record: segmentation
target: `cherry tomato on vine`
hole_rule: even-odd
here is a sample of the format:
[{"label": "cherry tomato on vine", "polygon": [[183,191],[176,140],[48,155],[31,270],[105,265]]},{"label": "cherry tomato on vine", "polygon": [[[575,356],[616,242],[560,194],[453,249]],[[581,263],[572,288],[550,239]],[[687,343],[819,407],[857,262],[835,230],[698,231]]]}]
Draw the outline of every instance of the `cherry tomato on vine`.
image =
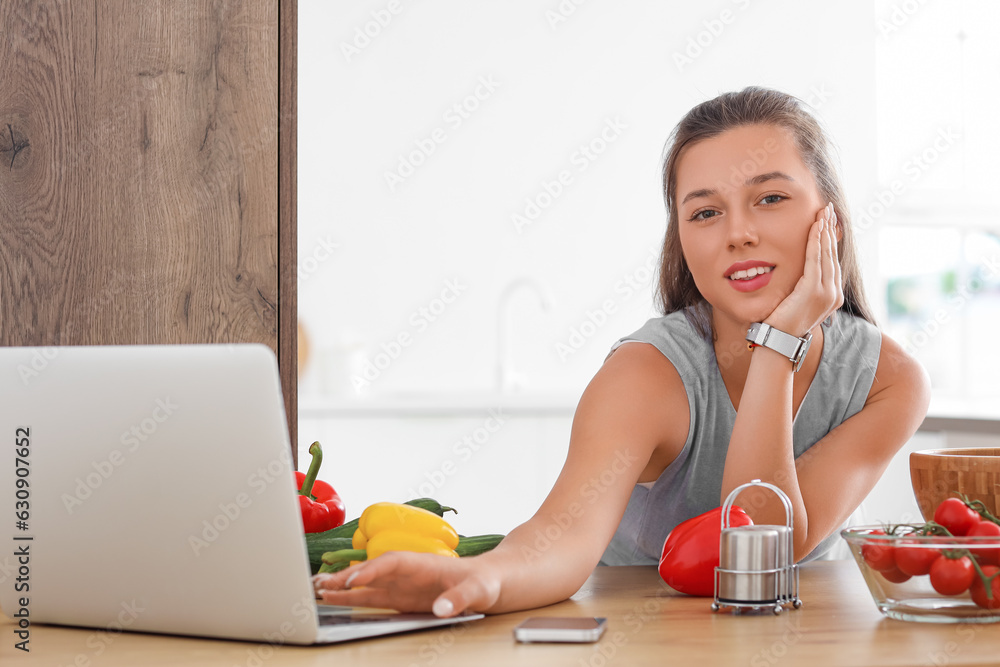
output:
[{"label": "cherry tomato on vine", "polygon": [[942,553],[937,549],[918,545],[915,540],[908,543],[904,542],[896,548],[895,557],[896,566],[905,574],[916,576],[928,574],[933,563]]},{"label": "cherry tomato on vine", "polygon": [[[888,571],[896,568],[895,557],[895,547],[891,545],[890,540],[882,540],[876,539],[865,543],[861,549],[862,556],[866,563],[873,569],[879,571]],[[884,531],[877,529],[867,533],[870,535],[887,535]]]},{"label": "cherry tomato on vine", "polygon": [[932,564],[929,572],[931,585],[937,592],[943,595],[959,595],[969,589],[977,575],[971,560],[968,556],[953,559],[941,554]]},{"label": "cherry tomato on vine", "polygon": [[1000,567],[992,565],[986,565],[981,568],[983,573],[988,579],[992,576],[991,585],[991,589],[992,599],[987,598],[986,585],[983,580],[977,575],[974,579],[970,587],[970,591],[972,599],[979,607],[987,609],[1000,609],[1000,576],[996,576],[1000,571]]},{"label": "cherry tomato on vine", "polygon": [[961,500],[957,498],[947,498],[939,504],[935,511],[934,521],[943,526],[954,536],[964,536],[981,521],[978,513]]},{"label": "cherry tomato on vine", "polygon": [[970,530],[967,536],[991,537],[995,538],[996,545],[990,544],[989,546],[977,548],[970,548],[970,551],[977,556],[980,565],[1000,565],[1000,525],[987,520],[982,520]]}]

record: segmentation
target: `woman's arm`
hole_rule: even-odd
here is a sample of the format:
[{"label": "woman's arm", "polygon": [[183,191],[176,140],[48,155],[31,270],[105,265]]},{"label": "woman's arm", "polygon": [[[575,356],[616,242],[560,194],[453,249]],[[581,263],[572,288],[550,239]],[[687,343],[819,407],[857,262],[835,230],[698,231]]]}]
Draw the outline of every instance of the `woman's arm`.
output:
[{"label": "woman's arm", "polygon": [[[913,435],[925,415],[931,392],[925,370],[892,340],[883,335],[879,362],[871,391],[862,410],[835,428],[796,460],[792,448],[792,368],[787,358],[764,348],[754,351],[727,454],[721,496],[723,501],[734,488],[756,477],[777,485],[789,496],[794,514],[795,559],[803,558],[842,523],[870,492],[899,448]],[[782,330],[810,330],[801,322],[825,319],[824,307],[837,309],[843,301],[833,224],[811,230],[805,274],[796,289],[767,321]],[[786,512],[778,499],[769,491],[750,488],[741,493],[740,502],[757,524],[784,524]],[[807,296],[792,309],[787,307],[793,296]],[[806,300],[815,312],[807,313]],[[797,321],[790,313],[803,314]]]},{"label": "woman's arm", "polygon": [[[728,453],[722,490],[723,499],[738,485],[755,478],[774,483],[788,495],[792,503],[795,523],[795,558],[802,559],[844,521],[871,491],[896,453],[916,431],[926,413],[930,389],[924,369],[887,336],[883,336],[879,361],[873,385],[863,409],[831,431],[796,460],[792,453],[791,380],[783,378],[790,363],[775,353],[752,363],[746,386],[741,402]],[[740,495],[740,503],[758,524],[784,524],[784,508],[771,492],[748,488]]]},{"label": "woman's arm", "polygon": [[[635,484],[657,446],[680,449],[686,439],[689,419],[686,395],[680,378],[673,366],[652,345],[631,344],[620,347],[603,365],[582,396],[574,418],[567,459],[552,490],[533,517],[514,529],[494,551],[472,558],[452,559],[407,553],[386,554],[333,575],[316,577],[326,603],[386,607],[409,611],[431,609],[445,617],[467,609],[496,613],[537,607],[563,600],[577,591],[595,567],[618,526]],[[343,591],[349,578],[352,586],[365,586]]]}]

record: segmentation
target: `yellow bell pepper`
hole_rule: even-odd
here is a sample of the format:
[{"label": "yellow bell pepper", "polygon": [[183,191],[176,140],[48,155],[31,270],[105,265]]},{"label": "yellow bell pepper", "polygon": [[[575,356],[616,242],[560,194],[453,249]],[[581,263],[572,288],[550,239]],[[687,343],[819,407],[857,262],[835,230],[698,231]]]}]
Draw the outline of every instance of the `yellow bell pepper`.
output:
[{"label": "yellow bell pepper", "polygon": [[395,530],[385,530],[373,536],[367,543],[366,552],[369,560],[374,558],[388,551],[407,551],[425,553],[430,553],[457,558],[458,554],[439,539],[418,534]]},{"label": "yellow bell pepper", "polygon": [[[356,549],[364,549],[372,538],[385,531],[392,531],[402,534],[418,535],[436,540],[449,550],[454,550],[458,545],[458,533],[443,519],[433,512],[417,507],[395,503],[375,503],[363,511],[350,545]],[[395,551],[423,551],[423,549],[412,549],[400,548]],[[370,553],[368,558],[375,558]]]},{"label": "yellow bell pepper", "polygon": [[336,571],[345,561],[352,565],[363,559],[370,560],[388,551],[406,551],[428,553],[457,558],[456,548],[459,542],[458,534],[444,519],[430,511],[410,505],[383,502],[370,505],[361,515],[358,526],[352,537],[352,549],[323,554],[323,565],[319,571]]}]

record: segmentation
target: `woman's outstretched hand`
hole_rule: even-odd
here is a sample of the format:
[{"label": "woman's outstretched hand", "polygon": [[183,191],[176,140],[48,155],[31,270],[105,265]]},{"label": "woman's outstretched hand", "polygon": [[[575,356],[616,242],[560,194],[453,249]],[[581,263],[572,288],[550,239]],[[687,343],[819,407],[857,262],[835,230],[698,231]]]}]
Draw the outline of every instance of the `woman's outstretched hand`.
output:
[{"label": "woman's outstretched hand", "polygon": [[440,617],[454,616],[466,610],[486,611],[497,602],[500,594],[499,577],[495,576],[475,558],[456,559],[432,554],[404,552],[387,552],[370,561],[358,564],[334,574],[318,574],[313,577],[314,588],[326,604],[397,609],[402,612],[429,611]]},{"label": "woman's outstretched hand", "polygon": [[791,293],[783,300],[764,321],[782,331],[799,336],[809,332],[837,310],[844,302],[842,279],[837,243],[837,219],[833,204],[829,204],[819,212],[816,220],[810,229],[806,250],[804,272]]}]

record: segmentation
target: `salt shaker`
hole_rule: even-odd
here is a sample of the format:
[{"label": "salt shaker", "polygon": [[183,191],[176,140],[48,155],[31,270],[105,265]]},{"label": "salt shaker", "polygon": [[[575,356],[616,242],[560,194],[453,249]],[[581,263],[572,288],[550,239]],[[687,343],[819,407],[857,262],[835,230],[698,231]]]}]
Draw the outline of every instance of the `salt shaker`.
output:
[{"label": "salt shaker", "polygon": [[[723,506],[719,566],[715,568],[715,595],[711,610],[717,611],[723,607],[733,607],[737,613],[746,608],[757,610],[769,607],[778,615],[786,604],[791,603],[796,610],[803,604],[798,596],[798,568],[794,561],[793,540],[793,514],[790,501],[785,493],[778,487],[757,479],[735,488],[728,496]],[[752,486],[765,487],[777,494],[786,509],[786,525],[755,525],[736,527],[729,527],[729,514],[736,497],[741,491]]]}]

